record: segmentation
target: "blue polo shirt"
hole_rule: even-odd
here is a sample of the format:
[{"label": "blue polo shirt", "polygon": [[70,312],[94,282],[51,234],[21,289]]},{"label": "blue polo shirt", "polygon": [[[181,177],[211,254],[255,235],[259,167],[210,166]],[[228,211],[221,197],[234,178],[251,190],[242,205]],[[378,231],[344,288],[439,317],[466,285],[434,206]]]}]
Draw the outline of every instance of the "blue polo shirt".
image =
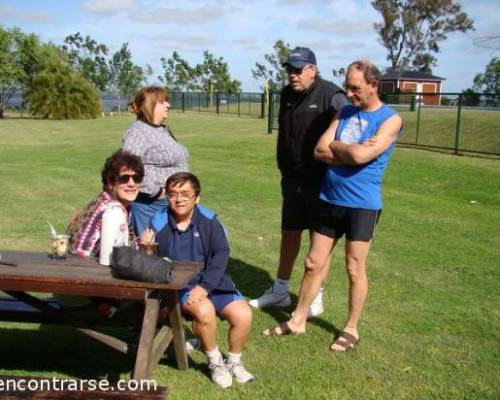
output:
[{"label": "blue polo shirt", "polygon": [[[175,261],[194,261],[205,262],[205,257],[200,234],[193,222],[195,220],[194,215],[190,224],[185,231],[182,231],[177,228],[177,224],[175,219],[172,214],[168,214],[168,221],[172,234],[166,242],[163,250],[169,258]],[[195,208],[195,214],[197,211]]]}]

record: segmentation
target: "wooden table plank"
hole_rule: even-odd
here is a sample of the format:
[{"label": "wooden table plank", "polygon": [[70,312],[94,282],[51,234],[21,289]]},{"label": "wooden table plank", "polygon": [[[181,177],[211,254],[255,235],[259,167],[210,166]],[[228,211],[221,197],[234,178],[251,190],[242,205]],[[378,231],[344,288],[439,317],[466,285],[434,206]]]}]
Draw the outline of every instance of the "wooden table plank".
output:
[{"label": "wooden table plank", "polygon": [[[0,265],[0,285],[4,280],[10,291],[17,281],[38,282],[36,291],[48,291],[53,290],[56,284],[66,285],[70,284],[86,286],[100,286],[128,288],[158,289],[162,290],[181,289],[187,282],[186,278],[190,277],[200,269],[201,263],[180,262],[174,264],[173,280],[168,283],[156,283],[118,279],[112,276],[110,267],[102,266],[93,258],[78,258],[70,255],[67,260],[52,260],[43,253],[0,251],[2,257],[0,261],[16,263],[17,266]],[[42,290],[45,283],[51,290]],[[20,283],[23,288],[26,286]]]}]

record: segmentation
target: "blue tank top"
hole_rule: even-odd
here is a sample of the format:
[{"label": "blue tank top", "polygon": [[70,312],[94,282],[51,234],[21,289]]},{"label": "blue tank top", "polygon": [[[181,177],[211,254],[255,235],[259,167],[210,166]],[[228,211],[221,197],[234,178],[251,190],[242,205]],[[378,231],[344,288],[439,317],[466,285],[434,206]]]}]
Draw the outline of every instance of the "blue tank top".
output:
[{"label": "blue tank top", "polygon": [[[320,195],[321,199],[332,204],[347,207],[374,210],[382,210],[381,186],[383,175],[395,145],[396,139],[385,151],[372,161],[359,166],[329,166],[323,180]],[[349,105],[344,107],[341,113],[335,139],[347,144],[361,144],[369,138],[375,135],[382,124],[396,113],[385,104],[374,112],[363,111],[361,108]]]}]

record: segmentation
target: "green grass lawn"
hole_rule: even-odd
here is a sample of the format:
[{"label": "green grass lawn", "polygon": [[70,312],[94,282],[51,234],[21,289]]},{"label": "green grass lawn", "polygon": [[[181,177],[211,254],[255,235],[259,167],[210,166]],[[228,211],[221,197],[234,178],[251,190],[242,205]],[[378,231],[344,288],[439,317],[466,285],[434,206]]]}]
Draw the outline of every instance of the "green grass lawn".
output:
[{"label": "green grass lawn", "polygon": [[[410,112],[407,107],[400,108],[395,107],[403,116],[405,133],[401,140],[406,143],[443,147],[453,149],[455,145],[457,125],[457,108],[430,108],[422,107],[420,111],[420,120],[417,132],[418,111]],[[460,119],[460,127],[458,135],[458,150],[478,152],[486,152],[500,154],[500,111],[477,110],[469,108],[462,108]]]},{"label": "green grass lawn", "polygon": [[[154,370],[154,379],[170,387],[172,399],[499,399],[500,366],[500,161],[457,156],[397,147],[384,182],[384,209],[369,259],[370,294],[360,324],[361,342],[351,354],[337,355],[328,352],[334,328],[341,328],[346,316],[347,280],[343,265],[342,242],[335,253],[325,292],[325,314],[309,322],[306,336],[268,339],[260,331],[286,319],[288,310],[255,311],[251,338],[244,355],[247,367],[258,378],[251,385],[235,385],[224,393],[209,381],[204,355],[196,351],[190,355],[191,370],[179,372],[168,359]],[[229,271],[241,290],[249,298],[260,294],[270,283],[276,272],[280,234],[280,202],[279,175],[275,163],[276,135],[266,135],[266,120],[192,112],[173,114],[169,123],[177,137],[190,151],[190,169],[202,179],[202,203],[216,210],[229,230],[232,250]],[[82,206],[100,190],[100,170],[106,156],[120,146],[122,133],[132,121],[131,115],[87,121],[49,121],[10,118],[0,121],[0,248],[47,251],[49,246],[47,218],[63,231],[71,212]],[[26,375],[92,378],[126,377],[132,366],[131,361],[70,329],[39,325],[0,323],[0,375]],[[292,279],[292,291],[296,300],[307,244],[306,235]],[[219,346],[226,351],[227,324],[219,323]]]}]

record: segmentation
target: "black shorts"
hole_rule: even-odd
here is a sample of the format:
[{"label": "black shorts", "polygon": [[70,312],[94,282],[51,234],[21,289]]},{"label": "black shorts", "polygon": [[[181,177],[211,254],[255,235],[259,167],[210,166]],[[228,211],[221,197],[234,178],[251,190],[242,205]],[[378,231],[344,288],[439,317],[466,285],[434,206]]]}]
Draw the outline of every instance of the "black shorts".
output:
[{"label": "black shorts", "polygon": [[319,201],[319,193],[321,185],[321,179],[315,178],[300,178],[302,179],[283,177],[281,181],[282,199],[283,197],[282,210],[282,221],[281,226],[283,230],[298,230],[311,229],[314,218],[314,214]]},{"label": "black shorts", "polygon": [[369,242],[373,237],[375,227],[380,217],[381,210],[370,210],[358,208],[352,208],[334,205],[319,199],[318,209],[314,219],[313,228],[314,231],[329,237],[339,239],[345,234],[348,241],[360,241]]}]

